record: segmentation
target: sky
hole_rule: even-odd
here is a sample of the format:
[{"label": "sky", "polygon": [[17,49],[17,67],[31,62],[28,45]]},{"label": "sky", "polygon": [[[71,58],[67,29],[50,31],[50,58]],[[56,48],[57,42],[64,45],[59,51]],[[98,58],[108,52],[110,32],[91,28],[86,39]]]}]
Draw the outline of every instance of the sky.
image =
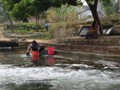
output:
[{"label": "sky", "polygon": [[86,1],[84,0],[82,0],[83,4],[83,5],[87,5]]}]

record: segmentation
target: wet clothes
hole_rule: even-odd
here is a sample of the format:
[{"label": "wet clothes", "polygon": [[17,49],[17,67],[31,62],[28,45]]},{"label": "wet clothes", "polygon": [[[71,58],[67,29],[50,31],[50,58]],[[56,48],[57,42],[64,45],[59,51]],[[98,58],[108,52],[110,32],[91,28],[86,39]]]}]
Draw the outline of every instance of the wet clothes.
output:
[{"label": "wet clothes", "polygon": [[32,51],[39,51],[39,46],[31,46]]},{"label": "wet clothes", "polygon": [[32,60],[35,61],[39,60],[39,53],[40,55],[39,50],[39,45],[35,45],[37,46],[32,46],[28,47],[29,50],[32,49]]},{"label": "wet clothes", "polygon": [[32,51],[32,60],[34,61],[38,61],[39,59],[39,52],[37,51]]}]

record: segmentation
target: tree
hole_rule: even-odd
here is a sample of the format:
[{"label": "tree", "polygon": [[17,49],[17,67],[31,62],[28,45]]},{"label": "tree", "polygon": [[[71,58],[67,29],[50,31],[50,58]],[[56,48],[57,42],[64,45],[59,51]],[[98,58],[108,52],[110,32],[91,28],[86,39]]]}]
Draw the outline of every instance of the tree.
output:
[{"label": "tree", "polygon": [[[8,5],[7,3],[8,6],[7,7],[10,5],[11,5],[9,8],[9,10],[13,10],[11,9],[13,8],[15,3],[26,2],[26,4],[24,4],[28,7],[24,7],[25,8],[21,10],[26,10],[26,12],[24,13],[29,13],[29,15],[34,16],[36,19],[36,23],[38,23],[40,16],[40,14],[48,9],[48,8],[53,7],[61,7],[62,4],[67,4],[68,6],[71,5],[75,5],[79,4],[77,5],[82,5],[82,4],[81,0],[1,0],[3,1],[7,1]],[[94,20],[97,21],[100,27],[100,32],[101,36],[103,34],[101,22],[97,12],[97,5],[99,1],[106,1],[104,0],[85,0],[87,3],[92,13],[93,17]],[[112,0],[106,0],[108,2]],[[28,2],[30,2],[30,6],[29,4]],[[12,4],[8,4],[10,3],[12,3]],[[28,8],[28,10],[25,9]],[[22,7],[24,6],[20,6]],[[11,1],[13,2],[10,2]]]},{"label": "tree", "polygon": [[[99,1],[105,1],[105,0],[85,0],[88,5],[90,9],[94,20],[97,21],[98,25],[99,23],[100,29],[100,31],[99,29],[101,36],[103,34],[101,22],[97,12],[97,6]],[[67,3],[69,5],[74,5],[78,4],[79,5],[83,5],[82,0],[51,0],[51,2],[54,2],[52,3],[56,5],[54,6],[60,6],[62,4],[66,4]],[[108,2],[112,1],[110,0],[106,0]],[[76,4],[76,2],[77,2],[77,3]]]},{"label": "tree", "polygon": [[9,21],[11,25],[10,26],[11,28],[9,29],[13,30],[13,23],[11,17],[11,13],[15,3],[17,3],[21,0],[0,0],[0,2],[2,5],[2,7],[4,11],[5,15]]},{"label": "tree", "polygon": [[[97,12],[97,8],[98,0],[85,0],[87,3],[92,13],[93,17],[94,20],[97,21],[100,27],[100,34],[102,35],[103,34],[102,30],[102,26]],[[51,0],[52,4],[53,2],[53,7],[55,4],[56,7],[60,7],[62,3],[63,4],[67,4],[66,3],[69,5],[78,5],[76,4],[81,5],[83,5],[81,0]]]},{"label": "tree", "polygon": [[50,0],[51,4],[51,6],[56,7],[61,7],[61,3],[62,4],[75,5],[77,5],[77,1],[76,3],[77,0]]},{"label": "tree", "polygon": [[100,29],[100,34],[102,35],[103,34],[102,30],[102,26],[97,12],[97,8],[98,0],[86,0],[87,3],[90,9],[93,16],[93,18],[96,22],[97,20],[98,25],[99,23]]},{"label": "tree", "polygon": [[[99,23],[100,29],[99,29],[101,36],[103,34],[102,25],[99,17],[97,12],[97,8],[98,2],[102,1],[106,1],[104,0],[85,0],[88,5],[90,9],[94,20],[97,21],[98,25]],[[112,0],[106,0],[107,4],[108,3]],[[82,0],[77,0],[79,2]]]},{"label": "tree", "polygon": [[29,8],[29,12],[31,16],[34,16],[36,20],[36,24],[38,24],[40,16],[40,14],[41,14],[49,8],[50,8],[51,3],[50,0],[32,0],[31,4]]},{"label": "tree", "polygon": [[15,4],[13,8],[13,13],[14,17],[18,20],[26,20],[27,18],[27,17],[31,16],[35,17],[36,21],[36,24],[38,24],[40,16],[40,14],[41,14],[48,9],[51,5],[51,4],[50,0],[19,0],[21,1],[17,0],[20,2],[16,4]]},{"label": "tree", "polygon": [[103,1],[102,4],[106,13],[108,16],[113,14],[117,12],[118,8],[118,4],[116,0],[112,0],[112,2],[111,0],[109,4],[107,1]]},{"label": "tree", "polygon": [[10,24],[10,29],[13,30],[13,23],[9,13],[7,9],[8,7],[7,8],[8,2],[5,0],[0,0],[1,6],[1,7],[4,11],[5,15],[8,19],[11,25]]},{"label": "tree", "polygon": [[3,0],[6,6],[6,9],[10,12],[11,12],[14,6],[14,4],[18,3],[22,0]]},{"label": "tree", "polygon": [[30,4],[30,0],[22,0],[18,3],[14,4],[14,6],[12,12],[13,17],[14,15],[15,20],[22,20],[23,22],[27,22],[28,20],[27,19],[29,16],[29,12],[30,8],[29,10]]}]

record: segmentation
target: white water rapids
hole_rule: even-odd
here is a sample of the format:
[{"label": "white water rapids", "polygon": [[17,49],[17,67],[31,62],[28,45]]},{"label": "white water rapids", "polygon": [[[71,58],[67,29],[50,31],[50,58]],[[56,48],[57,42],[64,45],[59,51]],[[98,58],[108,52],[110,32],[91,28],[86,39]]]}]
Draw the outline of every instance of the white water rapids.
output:
[{"label": "white water rapids", "polygon": [[[32,82],[31,81],[35,83],[41,81],[49,81],[53,86],[54,87],[50,90],[69,90],[113,90],[109,87],[113,86],[113,87],[117,85],[119,86],[120,84],[120,74],[119,69],[117,72],[109,71],[104,71],[92,69],[90,70],[84,70],[78,69],[80,70],[75,70],[68,68],[63,68],[54,66],[50,67],[17,67],[10,65],[0,65],[0,85],[4,85],[8,84],[13,83],[17,85],[20,85],[28,83],[28,84]],[[3,86],[1,90],[5,90],[7,89],[3,89]],[[120,90],[115,87],[117,89],[113,89],[116,90]],[[71,64],[69,67],[72,66]],[[87,67],[86,64],[85,67]]]},{"label": "white water rapids", "polygon": [[[0,90],[120,90],[120,63],[103,60],[94,61],[94,64],[92,65],[87,65],[89,64],[84,62],[84,64],[81,63],[77,64],[69,64],[70,62],[67,64],[61,63],[65,60],[58,60],[61,62],[56,63],[57,61],[55,58],[55,64],[51,66],[47,66],[46,62],[43,62],[42,66],[29,66],[32,64],[31,59],[31,57],[26,57],[26,55],[24,54],[16,54],[16,52],[10,51],[12,52],[6,51],[2,52],[0,52]],[[102,66],[102,68],[96,68],[100,63]],[[78,67],[77,68],[77,69],[74,68]],[[45,60],[40,60],[43,61]]]}]

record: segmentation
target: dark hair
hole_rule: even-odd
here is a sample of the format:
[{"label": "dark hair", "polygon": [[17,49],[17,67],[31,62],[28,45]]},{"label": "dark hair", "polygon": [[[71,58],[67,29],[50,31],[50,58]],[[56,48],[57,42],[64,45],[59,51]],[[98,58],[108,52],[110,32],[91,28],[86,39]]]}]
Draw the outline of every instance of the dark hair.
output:
[{"label": "dark hair", "polygon": [[34,40],[32,43],[32,48],[31,46],[32,50],[33,51],[38,51],[38,47],[39,47],[38,43]]},{"label": "dark hair", "polygon": [[35,40],[32,42],[32,46],[38,46],[37,42]]}]

